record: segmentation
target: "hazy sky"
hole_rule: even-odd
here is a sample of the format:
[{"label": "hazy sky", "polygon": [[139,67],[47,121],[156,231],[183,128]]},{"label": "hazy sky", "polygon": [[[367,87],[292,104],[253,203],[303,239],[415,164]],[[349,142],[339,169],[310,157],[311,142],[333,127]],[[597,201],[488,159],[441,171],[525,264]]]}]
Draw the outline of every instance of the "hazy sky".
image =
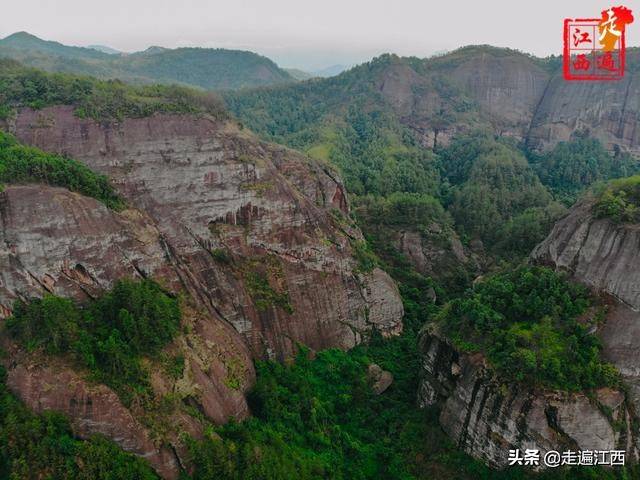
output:
[{"label": "hazy sky", "polygon": [[[190,46],[218,47],[251,50],[270,57],[282,66],[312,70],[335,64],[355,64],[385,52],[424,57],[439,51],[469,44],[488,44],[515,48],[542,56],[561,52],[562,20],[566,17],[598,17],[600,11],[619,2],[583,0],[475,1],[383,0],[171,0],[3,0],[0,22],[0,37],[24,30],[43,38],[73,45],[104,44],[123,51],[142,50],[153,44],[167,47]],[[636,21],[627,30],[628,45],[637,45],[640,38],[640,0],[623,2],[635,13]]]}]

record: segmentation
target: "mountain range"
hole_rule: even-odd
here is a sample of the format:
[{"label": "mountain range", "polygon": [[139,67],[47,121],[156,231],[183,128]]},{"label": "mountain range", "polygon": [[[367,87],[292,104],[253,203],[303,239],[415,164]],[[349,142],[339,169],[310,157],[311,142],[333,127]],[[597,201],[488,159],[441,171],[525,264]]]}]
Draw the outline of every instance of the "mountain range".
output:
[{"label": "mountain range", "polygon": [[150,47],[144,51],[128,54],[118,54],[107,47],[78,47],[66,46],[56,42],[43,40],[25,32],[19,32],[0,40],[0,56],[17,60],[23,64],[52,72],[62,72],[89,75],[104,79],[117,79],[136,84],[148,84],[155,83],[187,85],[208,90],[232,89],[263,86],[291,82],[295,81],[294,77],[267,58],[251,52],[235,50],[198,48],[186,48],[170,49],[159,47]]}]

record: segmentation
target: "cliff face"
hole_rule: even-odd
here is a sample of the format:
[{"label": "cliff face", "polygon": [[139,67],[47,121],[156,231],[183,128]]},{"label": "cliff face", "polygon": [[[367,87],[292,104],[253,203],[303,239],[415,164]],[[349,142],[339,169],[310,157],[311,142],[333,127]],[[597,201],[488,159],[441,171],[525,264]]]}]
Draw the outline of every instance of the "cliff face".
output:
[{"label": "cliff face", "polygon": [[640,406],[640,312],[640,225],[617,224],[608,219],[596,219],[592,213],[593,201],[587,199],[574,206],[566,216],[556,223],[551,234],[532,252],[531,261],[565,271],[575,280],[584,284],[606,299],[608,308],[605,320],[596,330],[603,343],[603,356],[618,368],[629,388],[629,395],[609,389],[600,389],[590,396],[538,390],[524,386],[505,385],[488,367],[482,355],[461,354],[432,326],[426,328],[421,337],[421,350],[424,355],[418,402],[423,406],[439,403],[442,407],[440,422],[444,429],[464,450],[496,467],[507,466],[508,450],[512,448],[534,448],[542,451],[624,449],[632,459],[638,459],[638,441],[632,428],[632,419]]},{"label": "cliff face", "polygon": [[[0,196],[0,312],[4,318],[11,314],[12,302],[49,292],[82,300],[95,296],[122,277],[151,277],[171,291],[187,293],[183,321],[190,327],[168,347],[186,358],[183,379],[169,379],[154,367],[152,383],[158,398],[170,391],[217,423],[249,414],[244,394],[254,380],[252,358],[285,358],[294,353],[299,342],[315,350],[330,347],[349,348],[360,342],[374,326],[387,336],[401,332],[402,304],[395,284],[383,271],[359,272],[350,244],[363,236],[348,220],[349,207],[344,189],[332,173],[292,151],[258,141],[230,124],[188,115],[161,115],[109,124],[75,118],[71,108],[57,107],[35,112],[22,110],[9,128],[22,142],[50,151],[68,155],[109,176],[130,205],[122,212],[112,212],[96,201],[62,189],[40,186],[8,186]],[[124,407],[107,387],[95,387],[63,364],[52,367],[47,360],[22,352],[5,339],[5,348],[13,353],[7,362],[9,386],[34,410],[57,409],[67,414],[79,436],[103,433],[127,450],[144,455],[164,478],[176,478],[183,459],[178,434],[183,430],[198,436],[202,426],[180,408],[162,422],[169,427],[160,436],[143,421],[147,413]]]},{"label": "cliff face", "polygon": [[[469,47],[438,58],[424,60],[422,69],[397,62],[388,67],[379,81],[379,91],[400,117],[402,122],[417,132],[424,145],[446,144],[455,133],[490,124],[499,134],[517,137],[533,149],[548,150],[561,141],[569,141],[574,133],[587,131],[609,148],[640,153],[640,130],[638,126],[640,107],[640,75],[635,66],[640,62],[640,51],[633,49],[627,53],[627,71],[623,80],[607,82],[565,82],[560,66],[556,69],[543,68],[541,61],[519,53],[490,47]],[[475,105],[463,105],[465,97]],[[442,78],[446,79],[446,87],[442,87]],[[446,117],[455,118],[446,122]]]},{"label": "cliff face", "polygon": [[625,397],[622,392],[609,389],[598,389],[590,399],[584,394],[571,394],[549,391],[541,391],[523,386],[506,385],[489,370],[482,356],[461,354],[432,328],[421,336],[421,349],[424,354],[418,400],[420,407],[442,403],[440,423],[449,436],[466,452],[498,468],[508,466],[509,449],[539,449],[542,458],[547,451],[624,449],[630,458],[637,458],[636,442],[632,433],[630,413],[625,404]]},{"label": "cliff face", "polygon": [[605,323],[598,332],[603,342],[605,357],[617,366],[630,388],[631,397],[637,410],[640,406],[640,329],[640,225],[630,224],[617,224],[608,219],[598,219],[593,216],[591,201],[583,201],[572,208],[568,215],[558,222],[550,234],[531,254],[532,261],[566,271],[575,279],[597,292],[610,295],[612,299]]},{"label": "cliff face", "polygon": [[[361,233],[344,219],[349,212],[344,188],[330,173],[293,151],[260,142],[230,124],[186,115],[162,115],[141,119],[128,119],[118,125],[106,125],[76,118],[70,108],[60,107],[38,111],[25,110],[18,115],[12,130],[21,141],[48,151],[66,154],[109,176],[131,205],[147,213],[156,226],[172,259],[193,283],[195,297],[213,314],[219,315],[243,334],[254,355],[282,358],[294,352],[296,341],[315,349],[338,346],[346,349],[360,342],[363,334],[373,326],[388,334],[398,333],[401,328],[402,305],[393,282],[380,270],[359,275],[351,255],[350,241],[361,239]],[[267,279],[274,290],[288,297],[289,306],[265,305],[247,280],[255,270]],[[229,264],[221,262],[215,252],[229,252],[234,260]]]}]

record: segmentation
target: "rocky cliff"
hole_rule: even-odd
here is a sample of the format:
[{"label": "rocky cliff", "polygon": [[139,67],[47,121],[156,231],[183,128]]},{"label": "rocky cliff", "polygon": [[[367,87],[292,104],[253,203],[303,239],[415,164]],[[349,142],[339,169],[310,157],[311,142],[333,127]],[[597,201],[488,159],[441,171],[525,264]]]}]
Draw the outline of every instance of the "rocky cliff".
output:
[{"label": "rocky cliff", "polygon": [[[424,144],[429,145],[434,135],[446,142],[456,132],[469,129],[482,124],[489,124],[498,134],[513,136],[525,142],[531,149],[548,150],[561,141],[569,141],[576,132],[586,132],[598,139],[610,150],[618,149],[640,154],[640,130],[638,126],[640,107],[640,74],[636,66],[640,63],[640,51],[631,48],[627,54],[627,72],[622,80],[607,82],[571,82],[564,80],[561,67],[518,52],[490,47],[466,47],[448,55],[424,61],[424,73],[418,75],[414,69],[394,81],[398,88],[386,90],[395,94],[389,101],[398,110],[406,124],[422,133],[427,140]],[[424,91],[412,86],[426,83],[424,78],[433,78],[444,74],[451,85],[448,89],[431,88]],[[456,121],[450,124],[439,122],[440,113],[456,116]],[[478,113],[474,116],[472,107],[459,104],[464,95],[473,102]],[[415,106],[407,116],[407,105]],[[452,86],[458,86],[460,92],[451,91]],[[404,84],[414,87],[401,89]]]},{"label": "rocky cliff", "polygon": [[592,212],[593,201],[587,199],[574,206],[568,214],[556,224],[550,234],[531,254],[532,261],[551,266],[559,270],[567,271],[574,279],[586,285],[595,291],[612,297],[606,321],[598,332],[603,342],[605,357],[618,367],[630,388],[630,393],[636,408],[640,408],[640,306],[640,224],[620,224],[606,218],[596,218]]},{"label": "rocky cliff", "polygon": [[7,128],[25,143],[70,156],[109,176],[129,205],[123,212],[113,212],[98,202],[63,189],[40,186],[8,186],[0,196],[0,308],[3,318],[11,314],[12,302],[49,292],[82,300],[93,297],[123,277],[151,277],[169,290],[186,294],[185,331],[168,349],[185,356],[184,378],[171,379],[153,367],[153,386],[158,399],[170,392],[180,398],[180,406],[161,419],[122,405],[107,387],[88,384],[81,373],[20,350],[5,339],[3,347],[13,353],[7,361],[9,386],[34,410],[57,409],[67,414],[79,436],[103,433],[126,449],[145,456],[165,478],[176,478],[183,460],[178,433],[184,430],[197,436],[203,427],[183,407],[194,407],[216,423],[248,415],[244,394],[254,380],[252,358],[283,359],[293,354],[300,342],[313,349],[354,347],[374,328],[389,336],[401,332],[403,309],[396,286],[382,270],[361,271],[352,254],[352,243],[363,237],[349,219],[349,204],[342,184],[331,171],[290,150],[261,142],[235,125],[203,116],[163,115],[108,124],[75,117],[71,107],[55,107],[38,111],[22,110]]},{"label": "rocky cliff", "polygon": [[621,449],[626,451],[629,459],[637,458],[637,445],[632,428],[632,416],[626,405],[624,392],[604,388],[597,390],[591,395],[544,391],[522,385],[505,385],[491,370],[481,354],[468,355],[459,353],[432,325],[421,335],[420,348],[424,355],[418,401],[422,407],[441,403],[440,423],[449,436],[466,452],[496,468],[507,467],[509,449],[538,449],[543,457],[549,450],[564,451]]}]

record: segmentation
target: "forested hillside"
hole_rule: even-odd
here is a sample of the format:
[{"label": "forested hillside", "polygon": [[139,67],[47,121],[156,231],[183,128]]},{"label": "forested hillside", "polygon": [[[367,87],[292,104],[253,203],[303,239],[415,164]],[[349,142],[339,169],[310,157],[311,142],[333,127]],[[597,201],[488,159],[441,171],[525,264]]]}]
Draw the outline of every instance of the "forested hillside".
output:
[{"label": "forested hillside", "polygon": [[[426,195],[440,203],[453,219],[455,228],[465,242],[482,241],[484,252],[507,258],[525,255],[546,236],[555,220],[594,182],[631,175],[640,171],[639,158],[618,148],[609,150],[586,130],[576,130],[570,138],[547,150],[535,149],[527,134],[537,99],[521,84],[509,85],[511,76],[502,80],[489,74],[488,86],[470,76],[474,67],[489,72],[493,65],[520,71],[541,83],[558,71],[558,58],[538,59],[513,51],[488,47],[466,47],[449,54],[425,60],[384,55],[332,78],[309,81],[301,84],[225,94],[227,106],[247,126],[265,137],[304,151],[339,168],[352,195],[371,195],[382,198],[399,193]],[[485,88],[496,90],[514,88],[521,89],[492,103],[487,101]]]},{"label": "forested hillside", "polygon": [[208,90],[232,89],[270,85],[295,81],[294,77],[267,58],[248,51],[198,48],[184,48],[172,49],[157,47],[151,47],[145,51],[128,54],[110,54],[91,48],[65,46],[56,42],[42,40],[25,32],[20,32],[0,40],[0,58],[11,58],[29,66],[52,72],[61,72],[88,75],[103,79],[116,79],[136,84],[149,84],[154,83],[187,85]]}]

